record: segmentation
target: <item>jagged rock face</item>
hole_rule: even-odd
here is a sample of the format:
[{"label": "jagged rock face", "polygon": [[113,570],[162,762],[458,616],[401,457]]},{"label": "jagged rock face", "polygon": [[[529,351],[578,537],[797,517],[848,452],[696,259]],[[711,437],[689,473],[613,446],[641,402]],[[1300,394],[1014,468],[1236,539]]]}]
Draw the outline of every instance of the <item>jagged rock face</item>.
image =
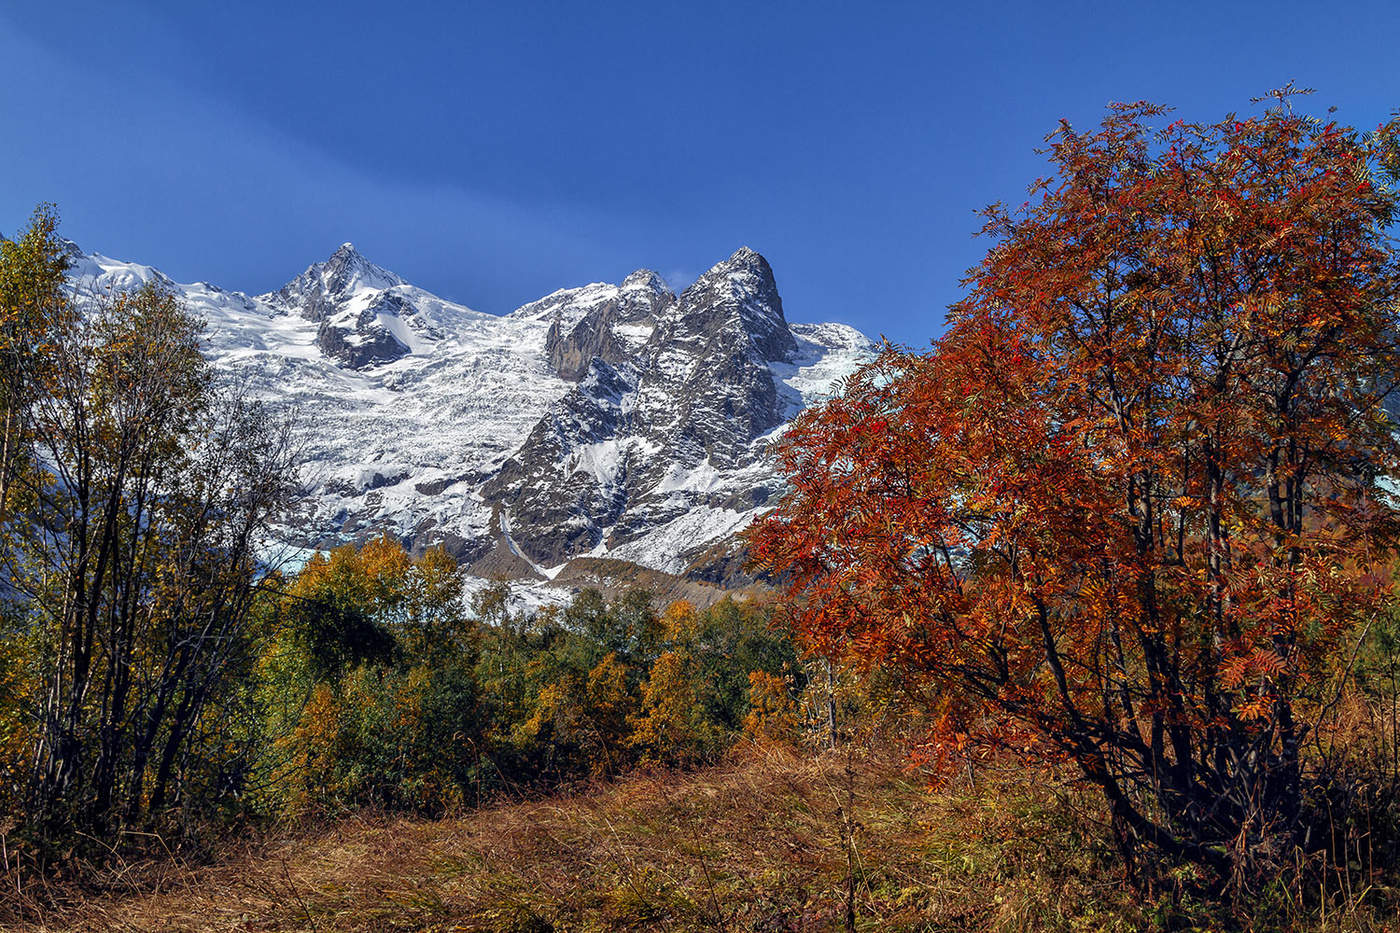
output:
[{"label": "jagged rock face", "polygon": [[763,257],[746,246],[704,274],[682,294],[679,310],[665,333],[657,336],[656,347],[659,351],[669,345],[720,344],[734,347],[738,341],[750,345],[762,360],[782,360],[796,350],[796,341],[788,327],[771,267]]},{"label": "jagged rock face", "polygon": [[322,322],[317,337],[317,345],[325,355],[348,367],[359,368],[397,360],[409,352],[407,346],[401,342],[386,328],[373,325],[352,330]]},{"label": "jagged rock face", "polygon": [[627,354],[627,349],[614,337],[607,311],[590,311],[580,323],[565,333],[561,321],[555,320],[547,334],[545,347],[550,367],[562,378],[576,382],[582,378],[594,358],[615,363]]},{"label": "jagged rock face", "polygon": [[556,308],[546,340],[546,350],[551,368],[562,378],[576,383],[587,375],[593,360],[599,359],[609,363],[618,363],[631,358],[636,353],[638,341],[651,333],[657,319],[675,303],[675,296],[656,273],[649,270],[640,270],[628,276],[614,294],[589,307],[581,319],[567,326],[561,308]]},{"label": "jagged rock face", "polygon": [[[553,407],[495,478],[483,487],[483,495],[508,517],[514,541],[527,558],[546,567],[586,551],[601,552],[640,543],[658,527],[676,525],[667,564],[676,565],[712,542],[714,529],[744,523],[782,488],[768,467],[767,435],[784,422],[789,413],[774,366],[793,365],[802,353],[788,325],[770,266],[759,254],[744,248],[706,273],[673,302],[650,312],[658,317],[646,343],[631,352],[592,361],[588,377]],[[574,329],[602,327],[607,312],[590,321],[598,306]]]},{"label": "jagged rock face", "polygon": [[357,251],[352,243],[345,242],[325,262],[312,265],[276,292],[261,297],[269,303],[298,313],[309,321],[321,322],[333,314],[360,289],[380,290],[405,284],[399,277],[372,264]]},{"label": "jagged rock face", "polygon": [[870,341],[845,325],[789,324],[768,262],[743,248],[676,296],[654,272],[638,270],[618,285],[600,283],[559,291],[504,316],[483,314],[433,295],[371,263],[347,244],[276,291],[256,298],[203,283],[176,285],[150,267],[79,254],[72,275],[78,285],[100,291],[160,279],[210,324],[206,350],[218,369],[237,374],[259,397],[299,410],[309,494],[303,514],[281,531],[297,547],[321,548],[388,532],[417,550],[436,543],[486,571],[552,577],[579,555],[635,562],[662,571],[742,582],[742,558],[726,543],[782,492],[767,446],[790,418],[870,355]]},{"label": "jagged rock face", "polygon": [[635,451],[617,441],[626,433],[627,411],[623,408],[634,388],[633,381],[603,360],[594,359],[587,377],[534,427],[518,454],[510,458],[482,488],[483,497],[498,509],[504,526],[527,559],[542,566],[555,567],[573,556],[594,550],[606,528],[616,523],[627,503],[626,489],[616,481]]},{"label": "jagged rock face", "polygon": [[682,294],[675,309],[653,333],[641,356],[643,373],[637,389],[637,422],[653,442],[689,455],[695,461],[702,453],[718,468],[734,468],[751,459],[750,449],[755,439],[783,421],[770,362],[785,361],[797,351],[796,341],[788,327],[771,269],[763,258],[745,247],[706,273]]}]

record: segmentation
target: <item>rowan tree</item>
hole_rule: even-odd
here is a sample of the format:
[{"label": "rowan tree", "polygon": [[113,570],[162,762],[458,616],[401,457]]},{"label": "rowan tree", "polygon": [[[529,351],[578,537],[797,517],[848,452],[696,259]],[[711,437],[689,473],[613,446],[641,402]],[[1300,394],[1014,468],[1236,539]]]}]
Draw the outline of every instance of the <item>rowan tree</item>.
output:
[{"label": "rowan tree", "polygon": [[1396,545],[1395,477],[1399,450],[1383,405],[1396,375],[1396,259],[1386,232],[1394,217],[1395,122],[1367,134],[1295,113],[1286,97],[1257,115],[1154,128],[1164,110],[1147,104],[1115,105],[1093,133],[1063,125],[1047,139],[1053,176],[1036,183],[1021,208],[988,207],[983,234],[993,242],[929,353],[888,346],[829,403],[803,415],[786,436],[780,456],[792,490],[751,536],[757,562],[786,580],[797,630],[826,655],[892,671],[936,713],[935,753],[979,743],[1048,751],[1072,761],[1105,798],[1124,854],[1162,853],[1196,863],[1219,881],[1260,866],[1281,846],[1322,844],[1308,748],[1355,639],[1393,596],[1381,567]]}]

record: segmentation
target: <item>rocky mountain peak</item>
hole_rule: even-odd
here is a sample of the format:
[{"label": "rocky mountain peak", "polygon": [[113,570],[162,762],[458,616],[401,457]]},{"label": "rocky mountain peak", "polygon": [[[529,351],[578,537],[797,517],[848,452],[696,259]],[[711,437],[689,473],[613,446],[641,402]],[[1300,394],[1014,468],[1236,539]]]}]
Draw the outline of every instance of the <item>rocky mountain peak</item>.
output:
[{"label": "rocky mountain peak", "polygon": [[741,247],[727,259],[717,264],[703,274],[679,296],[674,324],[654,340],[658,342],[712,342],[717,339],[735,351],[744,343],[749,343],[762,361],[783,361],[796,350],[797,344],[787,324],[773,272],[766,259],[748,247]]},{"label": "rocky mountain peak", "polygon": [[630,324],[644,322],[654,323],[657,317],[675,302],[676,297],[662,277],[652,270],[640,269],[628,275],[619,288],[617,303],[617,322]]},{"label": "rocky mountain peak", "polygon": [[371,262],[356,249],[353,243],[346,241],[324,261],[313,264],[276,292],[260,297],[270,303],[300,313],[309,320],[322,321],[358,292],[369,290],[381,290],[407,284],[399,276]]},{"label": "rocky mountain peak", "polygon": [[636,355],[654,329],[658,320],[674,305],[676,298],[662,278],[652,270],[642,269],[629,274],[620,286],[599,284],[558,292],[544,300],[514,313],[540,319],[545,312],[551,321],[545,347],[551,369],[564,379],[575,382],[585,377],[593,360],[620,363]]},{"label": "rocky mountain peak", "polygon": [[[71,263],[83,260],[85,257],[85,253],[77,243],[64,237],[58,237],[59,241],[65,255]],[[0,240],[5,240],[4,235],[0,233]]]},{"label": "rocky mountain peak", "polygon": [[623,281],[620,287],[623,292],[641,290],[657,294],[670,293],[668,285],[657,272],[649,269],[638,269],[627,276]]},{"label": "rocky mountain peak", "polygon": [[[348,368],[359,369],[391,362],[424,348],[443,335],[417,305],[417,297],[425,295],[395,274],[371,262],[347,240],[326,261],[315,263],[276,292],[259,298],[283,313],[295,314],[318,325],[316,344],[327,357]],[[444,304],[433,297],[435,305]]]},{"label": "rocky mountain peak", "polygon": [[362,289],[382,289],[407,284],[399,276],[371,262],[358,251],[352,243],[346,241],[319,267],[320,278],[328,294],[337,297],[343,297]]},{"label": "rocky mountain peak", "polygon": [[742,245],[721,265],[751,265],[756,266],[761,264],[763,268],[768,268],[768,273],[771,277],[771,268],[769,268],[765,258],[759,253],[746,245]]},{"label": "rocky mountain peak", "polygon": [[[713,542],[745,524],[781,491],[781,482],[770,472],[767,442],[794,406],[800,410],[811,390],[805,373],[848,335],[804,330],[800,338],[787,323],[771,267],[759,253],[742,247],[675,298],[648,269],[630,275],[617,295],[600,301],[569,327],[557,317],[547,343],[552,370],[577,385],[550,408],[524,442],[480,492],[511,525],[510,549],[538,567],[552,567],[581,554],[646,555],[654,566],[681,571]],[[626,340],[643,328],[617,322],[623,295],[655,295],[646,341],[637,347]],[[869,343],[853,332],[849,359],[858,359]],[[746,477],[731,484],[717,477]]]}]

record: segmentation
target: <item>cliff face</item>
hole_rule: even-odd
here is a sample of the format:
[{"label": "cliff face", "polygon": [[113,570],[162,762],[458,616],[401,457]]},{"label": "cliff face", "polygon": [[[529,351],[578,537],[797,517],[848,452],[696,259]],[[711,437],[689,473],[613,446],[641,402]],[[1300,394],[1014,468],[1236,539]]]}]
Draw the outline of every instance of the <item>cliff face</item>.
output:
[{"label": "cliff face", "polygon": [[593,328],[577,345],[615,347],[611,358],[594,353],[588,374],[538,422],[520,449],[483,488],[483,495],[507,520],[519,550],[544,567],[554,567],[581,553],[640,553],[646,539],[661,527],[669,530],[665,551],[646,555],[654,564],[676,572],[720,536],[743,524],[779,490],[768,469],[765,437],[789,415],[773,365],[794,365],[800,346],[786,321],[771,268],[760,255],[744,248],[704,274],[675,300],[651,303],[651,333],[639,347],[600,337],[614,311],[604,304],[581,319],[571,335]]}]

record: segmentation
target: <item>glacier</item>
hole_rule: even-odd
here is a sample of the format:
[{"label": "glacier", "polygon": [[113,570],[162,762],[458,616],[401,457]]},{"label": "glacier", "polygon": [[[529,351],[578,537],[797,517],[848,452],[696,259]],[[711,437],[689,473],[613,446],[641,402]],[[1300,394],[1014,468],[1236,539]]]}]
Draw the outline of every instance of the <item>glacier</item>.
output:
[{"label": "glacier", "polygon": [[820,401],[873,354],[872,341],[848,325],[788,323],[768,261],[743,247],[677,295],[654,271],[638,270],[619,284],[597,283],[557,291],[505,315],[481,312],[435,295],[376,265],[347,243],[273,292],[253,296],[202,282],[178,284],[153,267],[70,248],[70,280],[80,300],[153,282],[170,289],[206,324],[205,351],[218,373],[241,382],[253,396],[293,412],[303,444],[305,506],[278,534],[300,554],[388,533],[415,551],[441,544],[477,577],[517,579],[538,603],[568,594],[552,582],[571,562],[619,561],[722,588],[747,582],[732,544],[733,535],[771,507],[784,486],[774,470],[771,445],[794,415]]}]

